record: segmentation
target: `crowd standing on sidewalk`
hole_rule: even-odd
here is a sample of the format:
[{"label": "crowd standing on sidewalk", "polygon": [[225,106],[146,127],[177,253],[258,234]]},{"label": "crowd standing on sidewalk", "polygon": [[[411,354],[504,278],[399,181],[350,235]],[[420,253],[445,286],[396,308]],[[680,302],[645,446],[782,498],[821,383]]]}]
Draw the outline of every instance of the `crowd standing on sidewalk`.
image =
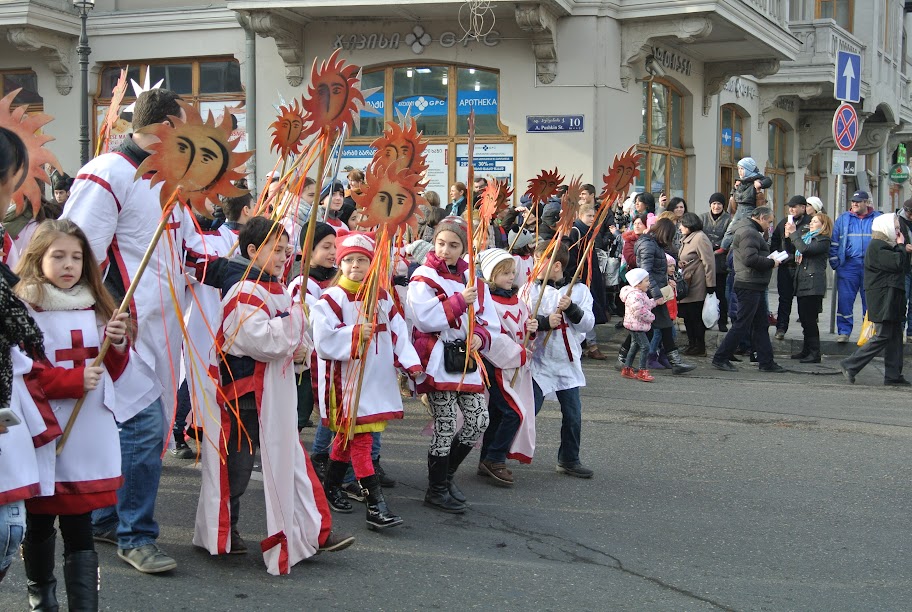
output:
[{"label": "crowd standing on sidewalk", "polygon": [[[710,212],[698,217],[683,199],[638,192],[600,216],[594,186],[584,184],[570,231],[562,234],[562,202],[525,202],[477,232],[469,224],[486,181],[453,184],[446,208],[430,196],[422,227],[394,253],[393,276],[366,299],[368,271],[384,256],[350,196],[364,188],[365,174],[352,169],[349,190],[334,181],[315,202],[316,184],[307,183],[307,202],[281,221],[257,215],[251,196],[222,200],[209,218],[176,209],[125,314],[114,313],[136,273],[161,213],[160,186],[135,171],[152,152],[156,137],[135,131],[119,149],[54,182],[61,218],[6,225],[0,281],[3,351],[0,360],[0,407],[15,416],[0,432],[0,532],[7,535],[0,563],[0,581],[21,542],[31,610],[56,610],[56,523],[62,533],[64,582],[71,609],[98,609],[96,541],[115,544],[118,557],[142,573],[173,572],[178,563],[159,546],[155,507],[165,448],[180,460],[200,460],[203,474],[192,543],[216,556],[249,552],[237,522],[257,456],[263,466],[267,537],[260,545],[268,572],[285,575],[301,559],[350,547],[355,537],[333,531],[332,513],[352,513],[354,502],[364,502],[367,528],[386,531],[409,520],[391,509],[383,489],[396,485],[381,466],[382,433],[404,415],[402,397],[421,397],[432,419],[424,505],[458,515],[471,507],[458,482],[469,470],[460,469],[481,440],[476,474],[494,486],[513,487],[519,480],[507,460],[531,463],[535,454],[535,417],[551,398],[562,412],[556,472],[587,480],[595,474],[584,462],[581,388],[587,385],[581,359],[604,360],[593,329],[613,317],[629,332],[616,359],[624,384],[654,383],[656,368],[682,376],[697,367],[683,358],[706,356],[707,319],[727,333],[710,361],[719,371],[737,371],[738,355],[750,355],[764,372],[785,372],[772,356],[768,287],[775,270],[780,291],[777,337],[787,331],[794,296],[804,336],[803,349],[792,357],[806,363],[820,362],[819,314],[826,291],[826,262],[838,271],[841,337],[852,333],[852,303],[859,289],[875,331],[870,341],[841,364],[850,382],[875,354],[885,352],[887,385],[908,385],[902,375],[902,326],[912,333],[909,303],[912,201],[899,214],[880,215],[862,190],[835,223],[815,203],[795,195],[778,225],[764,194],[770,183],[750,157],[738,162],[739,178],[730,193],[709,196]],[[132,120],[135,129],[168,122],[184,113],[176,94],[162,88],[139,95]],[[18,136],[0,127],[0,201],[9,201],[29,156]],[[56,456],[54,444],[80,404],[82,411],[62,452]],[[312,454],[305,453],[299,435],[319,415]],[[475,235],[490,237],[473,262],[467,261]],[[686,328],[687,347],[678,349],[678,317]],[[106,340],[113,345],[100,365],[93,362]],[[306,234],[311,214],[320,219],[309,243]]]}]

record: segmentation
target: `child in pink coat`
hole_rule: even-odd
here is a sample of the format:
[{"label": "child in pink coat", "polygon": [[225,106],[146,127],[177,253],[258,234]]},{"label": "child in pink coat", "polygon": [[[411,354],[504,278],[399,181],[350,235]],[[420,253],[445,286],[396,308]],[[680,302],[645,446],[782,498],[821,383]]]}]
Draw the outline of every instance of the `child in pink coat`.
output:
[{"label": "child in pink coat", "polygon": [[[649,287],[649,273],[639,267],[631,270],[625,275],[628,285],[621,289],[620,296],[625,305],[624,326],[630,333],[631,343],[621,374],[624,378],[636,379],[646,382],[651,382],[655,379],[649,373],[647,366],[649,350],[649,342],[647,335],[655,316],[652,311],[656,306],[664,303],[665,298],[651,299],[646,292]],[[635,372],[631,366],[639,348],[640,354],[639,370]]]}]

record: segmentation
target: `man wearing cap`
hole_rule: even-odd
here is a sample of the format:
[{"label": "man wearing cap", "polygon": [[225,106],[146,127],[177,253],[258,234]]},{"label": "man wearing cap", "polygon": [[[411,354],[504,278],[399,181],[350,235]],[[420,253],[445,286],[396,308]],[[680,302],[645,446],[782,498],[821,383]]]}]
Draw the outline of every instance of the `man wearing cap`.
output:
[{"label": "man wearing cap", "polygon": [[792,240],[785,240],[785,226],[790,220],[795,224],[798,238],[808,231],[810,216],[806,214],[807,203],[803,195],[795,195],[788,201],[788,215],[778,223],[771,237],[771,251],[788,251],[788,258],[780,264],[777,270],[777,286],[779,301],[777,320],[777,330],[775,336],[776,340],[782,340],[787,332],[795,294],[795,277],[797,265],[795,259],[795,249]]},{"label": "man wearing cap", "polygon": [[872,208],[870,195],[863,190],[853,193],[850,210],[841,214],[835,222],[831,242],[829,258],[831,267],[837,272],[837,343],[847,343],[852,332],[854,304],[857,294],[861,293],[863,312],[867,310],[866,298],[863,286],[864,268],[864,256],[871,238],[873,220],[882,214]]}]

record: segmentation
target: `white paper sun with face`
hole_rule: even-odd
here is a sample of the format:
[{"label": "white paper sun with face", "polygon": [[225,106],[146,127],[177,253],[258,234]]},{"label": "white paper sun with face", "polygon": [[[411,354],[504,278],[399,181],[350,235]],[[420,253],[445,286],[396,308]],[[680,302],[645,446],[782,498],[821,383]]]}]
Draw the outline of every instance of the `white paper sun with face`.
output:
[{"label": "white paper sun with face", "polygon": [[[150,86],[150,76],[151,70],[149,66],[147,66],[143,85],[141,87],[135,80],[131,79],[131,85],[136,99],[143,93],[155,89],[159,89],[165,80],[161,78],[154,86]],[[133,113],[135,106],[135,101],[123,109],[123,112]]]}]

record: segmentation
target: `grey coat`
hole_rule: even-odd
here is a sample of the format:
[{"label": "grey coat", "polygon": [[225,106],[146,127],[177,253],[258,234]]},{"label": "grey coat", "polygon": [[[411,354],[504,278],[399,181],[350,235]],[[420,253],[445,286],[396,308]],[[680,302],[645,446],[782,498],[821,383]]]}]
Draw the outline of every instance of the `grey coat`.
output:
[{"label": "grey coat", "polygon": [[[713,220],[711,213],[707,212],[702,215],[703,231],[711,241],[714,250],[720,250],[723,238],[731,222],[731,216],[727,213],[723,212],[718,219]],[[715,255],[716,268],[716,274],[720,274],[727,273],[726,253]]]},{"label": "grey coat", "polygon": [[796,266],[795,279],[796,297],[819,296],[825,295],[827,287],[826,274],[830,241],[829,236],[816,235],[808,245],[795,233],[786,238],[786,242],[791,243],[795,251],[802,254],[802,261]]}]

